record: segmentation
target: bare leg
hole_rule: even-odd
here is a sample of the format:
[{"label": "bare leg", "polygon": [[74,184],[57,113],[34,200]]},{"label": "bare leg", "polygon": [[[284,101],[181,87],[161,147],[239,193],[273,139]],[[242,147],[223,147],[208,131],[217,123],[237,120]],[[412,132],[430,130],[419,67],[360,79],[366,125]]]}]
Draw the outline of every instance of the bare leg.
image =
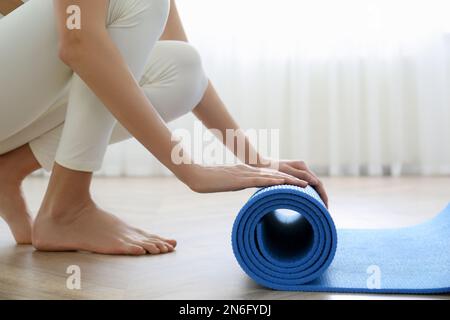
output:
[{"label": "bare leg", "polygon": [[[148,97],[154,101],[162,118],[168,122],[190,111],[199,101],[204,92],[207,82],[197,53],[191,46],[180,42],[162,41],[154,49],[150,61],[146,68],[145,76],[141,82],[142,87]],[[50,108],[52,111],[31,126],[7,140],[0,142],[0,153],[4,153],[30,141],[32,153],[13,151],[8,154],[8,158],[2,155],[1,160],[9,159],[9,168],[14,165],[13,169],[8,169],[4,166],[2,171],[21,179],[38,166],[36,162],[30,170],[18,171],[20,161],[38,160],[41,165],[48,171],[52,170],[57,147],[58,147],[66,111],[66,99],[63,99]],[[90,204],[91,210],[102,213],[101,218],[109,217],[108,222],[118,222],[117,230],[123,235],[137,230],[125,225],[122,221],[96,208],[90,198],[87,180],[79,184],[79,180],[70,175],[70,195],[81,194],[80,203],[71,198],[65,200],[58,193],[54,196],[63,199],[65,207],[65,212],[75,212],[79,213],[78,209],[85,201]],[[66,230],[59,229],[59,224],[55,223],[48,227],[49,219],[38,219],[35,229],[48,231],[39,233],[39,237],[35,236],[35,246],[43,250],[50,250],[58,244],[65,244],[61,239]],[[130,134],[121,126],[117,125],[114,130],[110,143],[116,143],[131,138]],[[78,248],[82,250],[98,251],[114,253],[116,249],[113,243],[108,249],[95,247],[98,241],[93,241],[89,248],[85,246]],[[47,214],[61,211],[64,207],[60,204],[41,209],[42,218]],[[25,220],[26,223],[19,222],[21,229],[30,230],[29,221]],[[63,190],[59,182],[51,189]],[[165,80],[166,86],[159,86],[160,78]],[[7,194],[19,194],[16,187]],[[48,131],[50,127],[58,123],[62,123],[53,130]],[[71,248],[78,247],[77,242],[71,241]],[[77,207],[69,210],[70,203],[74,203]],[[142,231],[138,231],[140,238],[142,234],[149,235]],[[174,247],[176,241],[167,241]],[[27,239],[31,239],[31,230],[27,235]],[[67,246],[58,247],[58,250],[64,250]],[[17,183],[13,184],[8,182],[7,186],[19,185]],[[81,189],[74,192],[76,185]],[[101,235],[96,230],[91,233]],[[56,242],[49,245],[53,238]],[[56,204],[51,201],[47,201],[48,204]],[[54,198],[47,196],[45,200]],[[52,183],[59,180],[52,179]],[[9,195],[8,200],[13,199]],[[90,220],[86,224],[92,224]],[[29,150],[28,146],[25,150]],[[86,177],[90,177],[90,173]]]},{"label": "bare leg", "polygon": [[[34,227],[33,244],[40,250],[62,251],[71,250],[83,250],[108,254],[127,254],[136,255],[149,253],[153,254],[171,252],[176,245],[176,241],[163,238],[129,226],[114,216],[98,208],[92,200],[89,190],[92,174],[75,172],[56,165],[54,170],[58,172],[57,178],[52,176],[49,187]],[[0,156],[0,216],[7,222],[18,244],[32,244],[32,220],[25,202],[21,188],[24,178],[41,167],[27,144],[26,145],[15,150]]]},{"label": "bare leg", "polygon": [[38,215],[35,222],[33,232],[33,244],[38,250],[47,251],[65,251],[78,250],[106,254],[142,255],[148,253],[153,254],[164,253],[173,251],[177,241],[150,234],[128,225],[114,216],[97,207],[91,197],[89,190],[92,174],[69,170],[55,163],[49,186]]},{"label": "bare leg", "polygon": [[15,150],[0,156],[0,215],[8,224],[15,239],[18,244],[31,244],[32,236],[31,237],[32,223],[32,219],[30,215],[24,199],[21,187],[24,178],[34,171],[40,168],[39,164],[36,160],[28,145],[26,145]]}]

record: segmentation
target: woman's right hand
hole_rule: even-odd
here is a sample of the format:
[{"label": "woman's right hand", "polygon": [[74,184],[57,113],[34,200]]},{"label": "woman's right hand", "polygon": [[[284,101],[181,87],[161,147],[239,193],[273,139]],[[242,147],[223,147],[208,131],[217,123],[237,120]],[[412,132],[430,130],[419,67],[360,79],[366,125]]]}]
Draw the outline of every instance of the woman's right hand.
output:
[{"label": "woman's right hand", "polygon": [[290,175],[273,169],[265,168],[257,168],[246,165],[220,166],[209,166],[193,165],[190,176],[186,183],[193,191],[201,193],[207,193],[231,191],[235,191],[255,187],[264,187],[276,185],[287,184],[303,187],[307,186],[308,182],[299,179]]}]

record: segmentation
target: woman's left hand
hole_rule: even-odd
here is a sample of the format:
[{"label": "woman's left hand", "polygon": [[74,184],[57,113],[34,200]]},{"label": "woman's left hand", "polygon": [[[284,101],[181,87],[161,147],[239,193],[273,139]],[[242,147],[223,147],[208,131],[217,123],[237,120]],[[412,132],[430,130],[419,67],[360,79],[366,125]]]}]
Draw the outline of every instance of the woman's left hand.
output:
[{"label": "woman's left hand", "polygon": [[308,182],[319,194],[328,209],[328,197],[323,184],[320,180],[308,167],[304,161],[292,160],[280,160],[264,159],[260,162],[262,167],[270,167],[284,173],[291,175],[300,179]]}]

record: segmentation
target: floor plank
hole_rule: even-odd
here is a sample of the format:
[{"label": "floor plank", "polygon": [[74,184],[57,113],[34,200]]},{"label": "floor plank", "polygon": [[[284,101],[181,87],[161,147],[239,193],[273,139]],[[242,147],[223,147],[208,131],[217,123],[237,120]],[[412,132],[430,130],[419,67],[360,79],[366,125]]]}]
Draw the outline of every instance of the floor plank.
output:
[{"label": "floor plank", "polygon": [[[15,246],[4,222],[0,221],[0,299],[222,299],[450,299],[450,296],[411,296],[277,292],[259,287],[242,272],[233,257],[230,242],[230,232],[234,216],[253,191],[249,190],[232,193],[202,195],[193,193],[173,178],[132,179],[128,178],[97,178],[92,191],[101,206],[115,213],[127,221],[161,235],[173,237],[180,242],[176,253],[159,256],[131,257],[116,257],[83,253],[50,253],[36,252],[29,246]],[[325,182],[331,199],[330,209],[338,227],[397,227],[411,225],[429,219],[445,207],[450,200],[450,178],[412,178],[327,178]],[[25,182],[25,192],[32,211],[36,212],[47,183],[46,178],[31,178]],[[79,265],[82,272],[82,290],[69,290],[66,286],[66,268],[71,265]]]}]

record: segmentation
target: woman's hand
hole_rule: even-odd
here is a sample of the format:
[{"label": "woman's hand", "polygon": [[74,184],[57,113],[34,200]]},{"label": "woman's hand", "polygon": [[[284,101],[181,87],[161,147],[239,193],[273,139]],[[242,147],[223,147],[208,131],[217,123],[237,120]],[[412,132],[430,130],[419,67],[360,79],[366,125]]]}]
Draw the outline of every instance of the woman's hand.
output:
[{"label": "woman's hand", "polygon": [[304,187],[308,185],[307,181],[300,179],[289,174],[268,168],[258,168],[246,165],[222,166],[205,166],[193,165],[190,177],[185,183],[194,191],[201,193],[207,193],[242,190],[242,189],[256,187],[265,187],[274,185],[289,184]]},{"label": "woman's hand", "polygon": [[264,164],[257,167],[268,167],[273,168],[307,182],[318,192],[321,198],[325,204],[328,209],[328,197],[322,182],[318,178],[308,167],[305,162],[301,161],[291,160],[281,160],[263,159],[260,163]]}]

